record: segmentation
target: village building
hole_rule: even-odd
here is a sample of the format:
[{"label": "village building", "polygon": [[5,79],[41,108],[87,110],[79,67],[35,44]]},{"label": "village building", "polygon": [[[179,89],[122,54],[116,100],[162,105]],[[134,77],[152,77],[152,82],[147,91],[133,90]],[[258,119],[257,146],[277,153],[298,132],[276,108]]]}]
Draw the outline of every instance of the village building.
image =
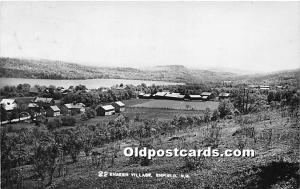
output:
[{"label": "village building", "polygon": [[55,104],[55,100],[54,102],[53,98],[46,98],[40,97],[36,97],[33,102],[36,103],[41,102],[44,104],[42,105],[46,105],[53,106]]},{"label": "village building", "polygon": [[55,104],[54,106],[50,106],[50,107],[46,109],[46,116],[51,117],[55,117],[60,115],[60,110]]},{"label": "village building", "polygon": [[147,99],[151,98],[152,95],[150,94],[143,93],[139,93],[138,98],[141,99]]},{"label": "village building", "polygon": [[165,95],[170,93],[168,92],[158,92],[152,96],[154,97],[152,98],[159,99],[165,99]]},{"label": "village building", "polygon": [[39,94],[39,90],[35,87],[31,88],[30,87],[29,94],[32,96],[37,96]]},{"label": "village building", "polygon": [[202,96],[200,95],[186,95],[186,98],[190,100],[202,100]]},{"label": "village building", "polygon": [[232,94],[228,93],[223,92],[219,94],[219,100],[225,99],[229,99],[231,95]]},{"label": "village building", "polygon": [[115,112],[115,108],[111,105],[105,105],[101,106],[98,106],[96,109],[97,114],[98,116],[102,116],[113,115]]},{"label": "village building", "polygon": [[144,93],[143,98],[147,99],[151,98],[152,95],[150,94],[145,94]]},{"label": "village building", "polygon": [[259,87],[259,85],[256,85],[252,84],[247,86],[250,88],[253,89],[258,89]]},{"label": "village building", "polygon": [[64,87],[57,87],[56,90],[60,92],[64,90]]},{"label": "village building", "polygon": [[210,92],[203,92],[201,93],[202,99],[203,100],[211,100],[213,98],[213,94]]},{"label": "village building", "polygon": [[3,108],[7,111],[11,111],[18,106],[15,99],[2,99],[0,103]]},{"label": "village building", "polygon": [[185,95],[181,95],[180,93],[167,93],[164,97],[166,98],[164,99],[177,100],[184,100]]},{"label": "village building", "polygon": [[63,114],[74,115],[81,113],[84,113],[85,111],[85,104],[81,103],[70,103],[68,104],[64,104],[61,108],[61,110]]},{"label": "village building", "polygon": [[125,104],[123,102],[119,101],[112,103],[112,105],[115,109],[115,112],[120,113],[120,112],[124,112],[125,110]]},{"label": "village building", "polygon": [[46,112],[43,107],[39,107],[38,104],[34,103],[29,103],[27,106],[28,112],[35,117],[41,115],[46,115]]},{"label": "village building", "polygon": [[108,92],[110,89],[106,87],[101,87],[100,90],[102,92]]},{"label": "village building", "polygon": [[260,85],[259,88],[261,90],[269,90],[270,88],[270,86],[264,85]]},{"label": "village building", "polygon": [[34,102],[32,101],[36,98],[34,97],[17,97],[16,96],[15,101],[18,105],[18,106],[22,105],[20,106],[25,105],[27,106],[29,103]]},{"label": "village building", "polygon": [[138,94],[138,98],[143,98],[145,94],[146,93],[142,93],[142,92]]}]

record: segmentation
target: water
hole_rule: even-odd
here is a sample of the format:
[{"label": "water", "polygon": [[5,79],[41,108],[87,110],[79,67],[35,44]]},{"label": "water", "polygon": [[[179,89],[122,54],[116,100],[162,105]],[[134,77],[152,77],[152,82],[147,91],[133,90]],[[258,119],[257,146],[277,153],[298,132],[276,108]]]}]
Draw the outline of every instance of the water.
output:
[{"label": "water", "polygon": [[137,80],[115,79],[97,79],[75,80],[63,80],[41,79],[35,79],[13,78],[0,78],[0,88],[7,85],[12,85],[17,86],[18,84],[22,84],[26,83],[31,85],[32,86],[37,85],[46,86],[53,85],[57,87],[62,87],[67,88],[70,86],[84,85],[89,89],[96,89],[102,87],[110,87],[118,85],[122,83],[125,85],[131,84],[136,86],[141,84],[144,83],[148,86],[153,85],[151,84],[160,85],[184,85],[184,83],[178,83],[162,81],[141,80]]}]

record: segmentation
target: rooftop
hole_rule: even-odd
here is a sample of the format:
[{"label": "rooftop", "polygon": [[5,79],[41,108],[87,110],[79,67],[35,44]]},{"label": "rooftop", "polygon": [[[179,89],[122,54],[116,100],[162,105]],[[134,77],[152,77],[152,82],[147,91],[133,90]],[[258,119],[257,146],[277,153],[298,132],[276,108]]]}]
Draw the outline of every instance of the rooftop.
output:
[{"label": "rooftop", "polygon": [[50,106],[51,109],[56,112],[56,111],[60,111],[60,110],[56,105],[54,106]]},{"label": "rooftop", "polygon": [[115,102],[113,102],[119,106],[125,106],[125,104],[123,102],[119,101]]}]

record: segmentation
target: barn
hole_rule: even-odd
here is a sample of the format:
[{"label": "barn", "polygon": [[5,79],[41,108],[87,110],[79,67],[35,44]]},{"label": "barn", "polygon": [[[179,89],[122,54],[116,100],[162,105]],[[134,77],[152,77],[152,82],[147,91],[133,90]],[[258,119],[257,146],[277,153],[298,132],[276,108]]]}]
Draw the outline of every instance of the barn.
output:
[{"label": "barn", "polygon": [[259,88],[261,90],[270,90],[270,86],[266,85],[260,85]]},{"label": "barn", "polygon": [[98,116],[102,116],[113,115],[115,112],[115,108],[111,105],[105,105],[101,106],[98,106],[96,109],[97,114]]},{"label": "barn", "polygon": [[219,100],[225,99],[229,99],[231,95],[232,94],[228,93],[223,92],[219,94]]},{"label": "barn", "polygon": [[62,108],[62,112],[65,114],[73,115],[81,113],[84,113],[85,111],[85,104],[81,103],[68,103],[70,104],[65,104],[60,108]]},{"label": "barn", "polygon": [[156,99],[165,99],[165,95],[170,93],[168,92],[158,92],[152,96]]},{"label": "barn", "polygon": [[17,104],[15,99],[2,99],[0,103],[3,108],[7,111],[11,111],[15,108],[17,108]]},{"label": "barn", "polygon": [[141,100],[144,96],[146,94],[144,93],[139,93],[138,96]]},{"label": "barn", "polygon": [[60,115],[60,110],[55,104],[54,106],[50,106],[50,107],[46,109],[46,116],[51,117],[55,117]]},{"label": "barn", "polygon": [[168,93],[164,96],[166,99],[173,100],[184,100],[185,95],[181,95],[180,93]]},{"label": "barn", "polygon": [[39,107],[38,104],[34,103],[30,103],[27,105],[28,111],[29,113],[35,117],[39,115],[46,115],[46,113],[43,107]]},{"label": "barn", "polygon": [[123,102],[119,101],[112,103],[112,105],[115,109],[115,112],[120,113],[120,112],[124,112],[125,110],[125,104]]},{"label": "barn", "polygon": [[35,103],[42,102],[42,103],[45,109],[46,108],[49,106],[54,106],[55,104],[55,102],[53,98],[48,98],[36,97],[33,102]]},{"label": "barn", "polygon": [[200,95],[186,95],[186,98],[190,100],[202,100],[202,96]]},{"label": "barn", "polygon": [[202,100],[209,100],[213,98],[213,94],[210,92],[203,92],[202,94],[201,92]]}]

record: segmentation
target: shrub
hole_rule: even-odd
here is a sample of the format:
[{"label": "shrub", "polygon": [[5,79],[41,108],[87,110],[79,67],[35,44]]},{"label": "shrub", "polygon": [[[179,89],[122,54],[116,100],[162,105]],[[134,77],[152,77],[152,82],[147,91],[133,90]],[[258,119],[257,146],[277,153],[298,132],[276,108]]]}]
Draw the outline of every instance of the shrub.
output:
[{"label": "shrub", "polygon": [[74,117],[70,116],[65,116],[61,118],[62,124],[62,125],[67,126],[74,126],[76,122],[76,119]]},{"label": "shrub", "polygon": [[218,110],[220,114],[220,118],[223,118],[228,115],[233,115],[234,109],[234,108],[233,104],[228,101],[225,100],[221,102],[220,103],[218,107]]},{"label": "shrub", "polygon": [[219,117],[220,114],[218,110],[214,110],[214,111],[211,118],[212,121],[216,121],[220,118]]},{"label": "shrub", "polygon": [[211,112],[210,108],[206,108],[205,112],[204,113],[204,122],[207,123],[210,121],[211,117]]},{"label": "shrub", "polygon": [[49,130],[53,130],[62,126],[62,123],[60,119],[55,118],[55,119],[52,120],[47,123],[47,125],[46,125]]}]

